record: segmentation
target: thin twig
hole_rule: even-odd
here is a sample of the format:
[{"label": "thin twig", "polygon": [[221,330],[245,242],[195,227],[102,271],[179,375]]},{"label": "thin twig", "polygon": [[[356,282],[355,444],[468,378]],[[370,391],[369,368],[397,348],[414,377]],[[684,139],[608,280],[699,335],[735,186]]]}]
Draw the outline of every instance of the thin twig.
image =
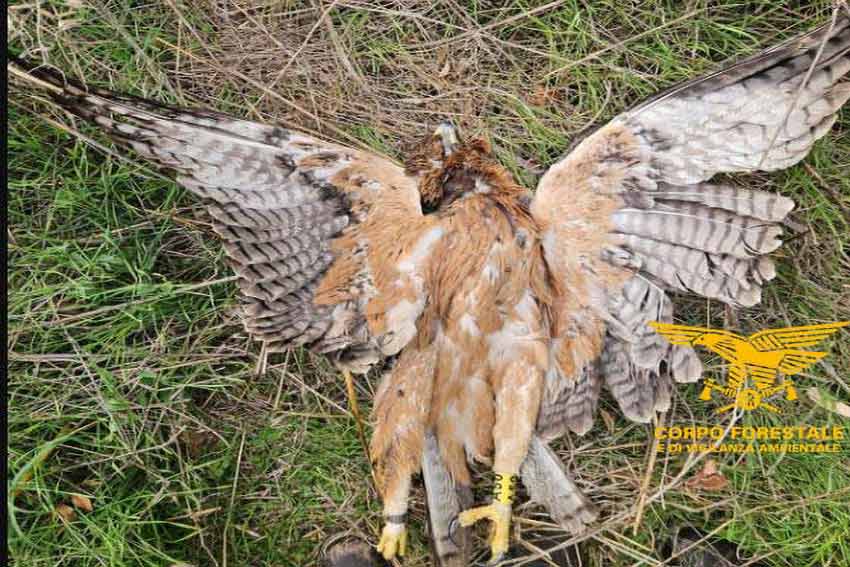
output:
[{"label": "thin twig", "polygon": [[[371,152],[371,148],[350,134],[333,125],[325,123],[321,118],[279,94],[273,91],[258,81],[235,69],[226,69],[213,60],[203,60],[195,54],[184,50],[184,53],[190,57],[204,64],[210,65],[222,73],[228,75],[232,75],[269,95],[294,110],[310,118],[318,124],[323,124],[330,130],[353,145]],[[175,50],[180,49],[179,47],[158,37],[160,42]],[[301,129],[309,132],[305,127]]]},{"label": "thin twig", "polygon": [[660,30],[687,20],[700,13],[702,9],[694,9],[681,16],[670,21],[615,43],[609,45],[604,48],[597,51],[550,72],[545,75],[544,78],[559,74],[579,65],[598,58],[602,55],[612,50],[618,49],[636,40],[655,33]]},{"label": "thin twig", "polygon": [[[57,320],[41,323],[45,327],[52,327],[65,325],[105,313],[124,309],[141,304],[158,301],[164,298],[156,297],[143,298],[115,305],[106,306],[82,313],[70,316]],[[237,280],[239,277],[234,275],[180,287],[174,294],[177,295],[190,292],[220,284]]]},{"label": "thin twig", "polygon": [[[299,47],[290,57],[286,64],[276,75],[268,86],[269,93],[277,84],[297,58],[306,47],[316,31],[332,9],[337,5],[334,1],[320,16],[309,31]],[[258,100],[258,104],[264,100],[267,93],[264,89]]]},{"label": "thin twig", "polygon": [[544,5],[515,15],[502,20],[496,21],[476,29],[469,30],[456,36],[435,41],[417,44],[412,48],[421,49],[430,49],[459,41],[463,39],[477,35],[487,31],[503,27],[513,23],[541,13],[549,11],[565,3],[567,0],[555,0]]},{"label": "thin twig", "polygon": [[[653,435],[651,444],[649,450],[650,451],[647,468],[641,485],[639,497],[635,512],[635,518],[632,526],[634,535],[637,534],[643,515],[646,502],[647,494],[657,458],[658,440],[657,436]],[[659,428],[664,426],[665,416],[667,414],[662,413],[657,425]]]},{"label": "thin twig", "polygon": [[828,184],[818,172],[808,163],[804,163],[803,166],[810,175],[817,180],[821,188],[829,194],[840,213],[844,218],[848,225],[850,225],[850,209],[842,203],[847,198],[837,191],[832,185]]},{"label": "thin twig", "polygon": [[820,60],[824,49],[836,25],[839,11],[837,7],[833,10],[831,22],[828,29],[824,34],[815,56],[795,94],[795,96],[783,119],[777,127],[772,136],[767,148],[765,149],[759,162],[755,169],[761,169],[768,158],[780,134],[785,128],[790,117],[797,105],[805,88],[808,84],[811,77],[817,65]]},{"label": "thin twig", "polygon": [[232,485],[230,498],[227,517],[223,531],[222,552],[222,567],[227,567],[228,557],[228,537],[236,495],[237,488],[240,474],[241,464],[244,448],[247,430],[243,428],[240,445],[237,457],[236,468]]}]

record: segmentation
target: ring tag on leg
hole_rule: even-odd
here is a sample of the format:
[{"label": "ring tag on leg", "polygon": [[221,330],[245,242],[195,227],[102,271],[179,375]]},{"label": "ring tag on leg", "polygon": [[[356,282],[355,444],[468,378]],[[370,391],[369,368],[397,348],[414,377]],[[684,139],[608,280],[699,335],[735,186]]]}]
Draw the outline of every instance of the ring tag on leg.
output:
[{"label": "ring tag on leg", "polygon": [[407,512],[397,514],[384,514],[384,519],[386,523],[401,524],[405,524],[407,519]]},{"label": "ring tag on leg", "polygon": [[493,492],[495,501],[504,504],[510,504],[513,502],[515,495],[515,489],[518,478],[517,475],[507,474],[495,473],[495,478]]}]

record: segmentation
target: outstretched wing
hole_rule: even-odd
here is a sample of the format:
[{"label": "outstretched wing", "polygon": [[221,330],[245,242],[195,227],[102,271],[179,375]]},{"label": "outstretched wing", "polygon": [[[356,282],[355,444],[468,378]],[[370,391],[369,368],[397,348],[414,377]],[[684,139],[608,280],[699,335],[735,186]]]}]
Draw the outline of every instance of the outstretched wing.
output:
[{"label": "outstretched wing", "polygon": [[[780,225],[795,204],[786,197],[709,181],[717,173],[779,170],[799,162],[829,129],[837,111],[850,97],[850,83],[838,81],[850,71],[850,18],[843,14],[835,22],[709,75],[674,88],[622,114],[581,142],[567,157],[552,166],[541,179],[531,210],[543,229],[546,262],[574,299],[557,316],[566,335],[591,332],[601,335],[601,374],[628,418],[645,422],[669,404],[669,374],[678,381],[699,379],[702,367],[690,346],[670,345],[645,324],[650,321],[673,322],[669,292],[684,292],[748,307],[760,301],[762,284],[774,277],[774,265],[765,255],[780,246]],[[591,362],[580,359],[575,367],[551,373],[542,415],[556,419],[558,412],[546,411],[553,403],[591,410],[596,404],[572,399],[568,405],[558,398],[569,389],[595,395],[597,388],[576,386],[596,374],[583,371]],[[586,423],[586,411],[571,419],[573,423]],[[595,319],[605,320],[601,330],[587,322]],[[567,349],[576,342],[564,340]]]},{"label": "outstretched wing", "polygon": [[847,326],[850,322],[833,323],[772,329],[759,332],[752,335],[747,339],[757,350],[766,351],[785,349],[799,349],[814,346],[835,333],[841,328]]},{"label": "outstretched wing", "polygon": [[415,333],[415,321],[425,302],[421,268],[440,232],[422,215],[416,183],[398,166],[378,156],[336,145],[284,128],[256,123],[202,110],[184,110],[67,83],[56,74],[18,62],[14,73],[47,88],[57,103],[70,112],[95,124],[115,141],[129,147],[148,160],[175,173],[177,182],[203,199],[239,280],[247,329],[273,352],[303,344],[356,371],[364,371],[381,357],[397,353]]}]

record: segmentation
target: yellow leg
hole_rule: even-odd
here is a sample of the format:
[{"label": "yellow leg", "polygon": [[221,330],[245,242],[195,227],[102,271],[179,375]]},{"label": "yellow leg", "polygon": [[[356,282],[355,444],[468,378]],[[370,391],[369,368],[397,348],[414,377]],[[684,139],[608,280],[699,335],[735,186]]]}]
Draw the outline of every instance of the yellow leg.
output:
[{"label": "yellow leg", "polygon": [[515,483],[518,478],[514,475],[496,473],[496,484],[494,488],[494,501],[489,505],[470,509],[460,513],[458,520],[461,526],[466,527],[470,526],[482,519],[489,519],[492,523],[492,531],[490,544],[491,548],[491,563],[497,563],[507,552],[509,547],[510,525]]}]

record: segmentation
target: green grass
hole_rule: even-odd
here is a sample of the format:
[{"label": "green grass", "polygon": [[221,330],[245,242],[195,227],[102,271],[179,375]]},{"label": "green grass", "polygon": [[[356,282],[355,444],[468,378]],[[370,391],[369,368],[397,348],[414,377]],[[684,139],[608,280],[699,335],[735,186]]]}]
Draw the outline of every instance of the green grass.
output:
[{"label": "green grass", "polygon": [[[142,166],[106,155],[42,119],[68,120],[19,90],[12,90],[8,126],[9,304],[9,551],[19,566],[314,565],[327,539],[345,532],[375,541],[381,513],[338,377],[326,362],[301,352],[273,359],[265,375],[255,374],[259,350],[238,324],[236,291],[219,245],[191,195]],[[227,3],[228,14],[205,5],[140,3],[123,0],[86,3],[52,0],[10,7],[10,50],[43,59],[89,82],[174,103],[209,106],[255,119],[278,120],[348,144],[354,140],[396,157],[440,119],[453,118],[467,134],[488,134],[505,165],[528,185],[591,124],[608,119],[654,91],[813,26],[829,17],[829,1],[789,5],[773,2],[564,2],[553,8],[514,18],[546,2],[460,2],[401,10],[388,3],[329,11],[330,25],[315,25],[322,10],[286,1],[247,11],[248,2]],[[588,437],[563,440],[563,459],[603,512],[603,530],[581,545],[590,565],[655,565],[671,526],[687,523],[739,543],[746,552],[776,566],[850,566],[849,466],[846,452],[837,455],[716,457],[731,485],[719,493],[674,488],[646,508],[640,530],[610,519],[634,505],[647,470],[650,430],[626,423],[607,397],[602,406],[616,421],[611,434],[600,420]],[[799,203],[795,219],[809,230],[779,250],[778,278],[768,287],[762,306],[730,313],[716,302],[681,300],[680,319],[752,332],[767,327],[850,319],[847,290],[850,195],[850,110],[844,108],[834,129],[801,165],[776,174],[752,176],[745,183],[791,196]],[[830,358],[800,379],[802,391],[811,386],[846,402],[850,349],[846,333],[830,344]],[[850,424],[816,406],[804,394],[778,418],[757,414],[744,418],[751,423]],[[717,423],[695,386],[680,387],[667,423]],[[409,566],[429,564],[422,493],[414,491]],[[667,485],[683,466],[682,456],[660,458],[651,473],[650,494]],[[75,494],[88,495],[94,507],[63,523],[55,512]],[[376,379],[361,383],[360,398],[368,401]],[[269,87],[271,95],[242,77]]]}]

